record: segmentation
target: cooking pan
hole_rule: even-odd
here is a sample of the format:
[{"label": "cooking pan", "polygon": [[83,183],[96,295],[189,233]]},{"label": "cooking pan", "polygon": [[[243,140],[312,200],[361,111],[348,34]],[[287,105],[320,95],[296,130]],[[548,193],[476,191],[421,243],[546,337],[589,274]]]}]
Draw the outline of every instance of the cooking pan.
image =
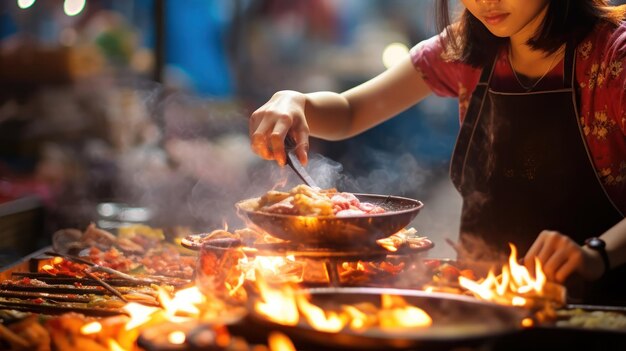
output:
[{"label": "cooking pan", "polygon": [[379,328],[374,328],[358,331],[347,329],[337,333],[317,331],[301,320],[296,326],[285,326],[266,319],[252,310],[248,319],[262,327],[281,330],[292,338],[295,342],[314,344],[328,348],[370,350],[408,349],[441,350],[450,350],[459,347],[479,347],[522,330],[521,321],[529,315],[524,309],[494,304],[478,300],[467,296],[443,293],[436,293],[413,290],[377,288],[359,288],[317,288],[303,291],[310,294],[312,302],[326,310],[336,310],[342,304],[355,304],[368,302],[380,307],[381,294],[401,296],[410,304],[422,309],[432,317],[433,325],[423,328],[402,328],[395,330],[386,330]]},{"label": "cooking pan", "polygon": [[416,216],[423,207],[423,203],[417,200],[398,196],[367,194],[353,194],[362,202],[368,202],[384,208],[386,212],[378,214],[370,214],[341,217],[327,216],[305,216],[269,213],[255,210],[258,206],[260,198],[253,198],[241,201],[235,205],[240,216],[271,235],[278,238],[308,245],[323,246],[374,246],[376,240],[387,237],[397,232],[409,224]]}]

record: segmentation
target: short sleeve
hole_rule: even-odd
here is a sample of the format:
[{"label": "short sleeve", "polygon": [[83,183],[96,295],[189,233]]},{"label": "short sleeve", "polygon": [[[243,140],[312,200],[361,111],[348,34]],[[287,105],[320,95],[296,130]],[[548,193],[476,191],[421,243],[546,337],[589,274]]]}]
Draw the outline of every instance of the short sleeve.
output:
[{"label": "short sleeve", "polygon": [[433,92],[438,96],[451,97],[459,97],[459,83],[462,79],[463,70],[465,65],[444,59],[442,56],[443,50],[441,34],[425,40],[414,46],[410,51],[411,60],[416,69],[421,72],[423,78]]}]

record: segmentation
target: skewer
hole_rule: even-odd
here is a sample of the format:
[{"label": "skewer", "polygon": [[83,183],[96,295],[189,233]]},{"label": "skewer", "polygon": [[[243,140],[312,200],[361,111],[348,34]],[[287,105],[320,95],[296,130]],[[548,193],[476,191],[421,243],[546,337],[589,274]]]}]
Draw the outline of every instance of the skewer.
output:
[{"label": "skewer", "polygon": [[127,303],[128,301],[120,292],[102,280],[92,273],[89,269],[86,269],[82,271],[92,279],[96,280],[97,282],[113,294],[122,300],[122,301]]},{"label": "skewer", "polygon": [[50,256],[61,257],[70,261],[87,265],[91,267],[91,270],[98,270],[138,284],[166,284],[173,285],[177,287],[183,286],[189,284],[190,280],[172,277],[151,275],[150,278],[138,278],[114,269],[96,264],[92,262],[76,256],[49,251],[43,253]]},{"label": "skewer", "polygon": [[44,293],[65,294],[83,294],[106,295],[111,293],[97,286],[85,287],[80,288],[76,287],[56,286],[52,285],[46,286],[38,286],[18,285],[1,283],[0,286],[3,290],[10,291],[40,292]]},{"label": "skewer", "polygon": [[74,295],[54,294],[39,292],[13,291],[7,290],[0,290],[0,297],[14,298],[23,299],[34,299],[39,298],[48,299],[61,302],[74,302],[87,303],[91,300],[88,296]]},{"label": "skewer", "polygon": [[51,314],[55,315],[73,312],[79,313],[90,316],[99,316],[103,317],[120,315],[128,313],[123,310],[119,309],[90,308],[71,306],[61,306],[36,304],[23,302],[1,301],[0,304],[0,309],[23,311],[24,312],[31,312],[45,314]]},{"label": "skewer", "polygon": [[[46,282],[51,282],[57,284],[67,284],[80,283],[83,285],[97,285],[97,283],[90,280],[69,275],[65,276],[60,274],[54,276],[47,273],[23,272],[12,272],[13,277],[23,278],[25,277],[40,280]],[[100,278],[112,286],[149,286],[153,281],[140,280],[138,281],[129,281],[125,279],[117,278],[106,278],[104,279]]]},{"label": "skewer", "polygon": [[[19,291],[38,292],[64,294],[83,294],[106,295],[110,295],[111,292],[97,285],[85,287],[63,286],[53,285],[39,286],[27,285],[11,284],[6,282],[4,283],[0,283],[0,289],[11,291]],[[136,291],[129,288],[130,292],[135,292],[156,297],[157,293],[152,290],[144,290]]]},{"label": "skewer", "polygon": [[45,255],[61,257],[68,260],[78,263],[84,264],[89,266],[93,269],[98,270],[118,276],[118,277],[133,281],[137,281],[138,279],[132,276],[127,274],[108,267],[102,266],[76,256],[49,251],[44,252]]}]

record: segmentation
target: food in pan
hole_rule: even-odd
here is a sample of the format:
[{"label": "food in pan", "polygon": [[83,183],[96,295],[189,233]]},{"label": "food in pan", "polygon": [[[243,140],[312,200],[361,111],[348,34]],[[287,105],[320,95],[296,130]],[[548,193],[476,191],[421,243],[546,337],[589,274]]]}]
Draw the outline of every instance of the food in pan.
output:
[{"label": "food in pan", "polygon": [[366,202],[361,202],[354,194],[346,192],[340,192],[333,188],[329,189],[315,189],[303,184],[297,186],[286,192],[272,190],[263,195],[258,202],[257,211],[278,214],[284,214],[306,216],[334,216],[338,217],[355,216],[371,214],[384,213],[385,211],[382,207]]},{"label": "food in pan", "polygon": [[622,312],[594,310],[587,310],[579,308],[569,310],[565,309],[556,311],[558,320],[556,322],[557,327],[593,329],[626,330],[626,315]]}]

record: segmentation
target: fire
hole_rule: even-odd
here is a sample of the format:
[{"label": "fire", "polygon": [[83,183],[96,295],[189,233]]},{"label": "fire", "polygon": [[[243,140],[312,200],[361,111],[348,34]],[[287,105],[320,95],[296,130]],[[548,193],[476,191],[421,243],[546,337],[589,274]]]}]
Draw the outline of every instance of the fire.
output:
[{"label": "fire", "polygon": [[432,318],[423,310],[417,307],[409,305],[401,296],[386,295],[382,295],[382,305],[380,323],[381,328],[395,330],[399,327],[402,328],[423,328],[432,325]]},{"label": "fire", "polygon": [[184,343],[186,339],[186,336],[184,332],[180,331],[174,331],[168,335],[168,341],[172,344],[179,345]]},{"label": "fire", "polygon": [[83,335],[97,334],[98,333],[102,330],[102,326],[99,322],[95,321],[90,323],[89,323],[82,326],[80,330]]},{"label": "fire", "polygon": [[126,323],[125,328],[127,330],[131,330],[136,328],[147,323],[152,319],[152,315],[158,311],[159,311],[159,308],[146,306],[137,303],[131,302],[122,307],[130,314],[130,320]]},{"label": "fire", "polygon": [[285,335],[279,332],[271,332],[268,338],[268,344],[270,351],[297,351],[291,340]]},{"label": "fire", "polygon": [[282,289],[273,289],[262,279],[260,279],[260,275],[257,275],[257,285],[260,291],[261,299],[255,303],[255,310],[267,317],[272,321],[279,324],[293,326],[297,324],[299,320],[299,315],[295,298],[295,291],[291,286],[287,285]]},{"label": "fire", "polygon": [[125,348],[121,347],[116,341],[112,339],[108,339],[107,341],[109,348],[110,351],[126,351]]},{"label": "fire", "polygon": [[[227,318],[232,314],[241,313],[241,310],[227,305],[222,301],[217,299],[211,299],[200,292],[196,286],[178,291],[171,296],[165,289],[159,289],[159,302],[163,308],[147,306],[132,302],[126,304],[123,308],[129,315],[124,318],[120,329],[124,329],[118,334],[105,339],[110,350],[132,350],[135,342],[141,333],[153,327],[158,327],[170,323],[183,326],[187,323],[199,323],[217,321],[220,317]],[[163,335],[164,340],[173,345],[181,345],[185,343],[187,336],[183,328],[169,331]],[[82,326],[81,331],[83,335],[96,334],[104,330],[104,326],[97,322],[91,322]],[[230,343],[230,336],[220,331],[216,336],[215,343],[223,345]],[[103,324],[109,319],[101,320]]]},{"label": "fire", "polygon": [[325,311],[321,308],[313,304],[302,294],[298,294],[296,297],[296,302],[302,314],[314,329],[326,332],[339,332],[345,327],[348,322],[348,314],[332,311]]},{"label": "fire", "polygon": [[246,278],[252,281],[256,281],[256,275],[261,274],[266,279],[277,282],[288,283],[298,283],[302,282],[305,264],[296,260],[295,256],[291,255],[288,255],[283,257],[277,256],[258,256],[251,260],[246,258],[240,259],[239,263],[246,276],[241,279]]},{"label": "fire", "polygon": [[486,278],[476,281],[459,275],[459,284],[470,291],[477,297],[481,299],[497,303],[516,306],[524,306],[528,307],[533,305],[537,299],[542,299],[553,300],[557,302],[562,302],[564,293],[561,287],[553,284],[548,284],[540,261],[535,257],[535,267],[534,278],[525,266],[518,263],[517,250],[514,245],[509,244],[511,251],[508,261],[501,269],[501,274],[497,276],[491,269]]},{"label": "fire", "polygon": [[531,318],[524,318],[521,323],[523,327],[528,328],[534,326],[534,320]]},{"label": "fire", "polygon": [[262,280],[256,280],[262,298],[253,306],[258,314],[271,321],[282,325],[295,326],[302,320],[307,322],[313,329],[325,332],[336,333],[348,328],[354,331],[360,331],[370,328],[378,328],[388,330],[402,330],[402,328],[424,328],[432,325],[432,318],[423,310],[406,302],[402,297],[393,295],[381,295],[381,306],[377,307],[370,303],[363,303],[352,305],[344,304],[332,309],[326,309],[311,302],[309,296],[301,292],[297,292],[293,287],[286,285],[276,288],[271,287]]},{"label": "fire", "polygon": [[41,270],[47,273],[52,275],[56,275],[56,273],[53,265],[46,264],[41,267]]},{"label": "fire", "polygon": [[205,302],[205,296],[199,291],[197,287],[186,288],[175,293],[174,297],[170,298],[169,294],[164,290],[160,288],[159,295],[159,300],[163,306],[166,314],[170,320],[175,320],[177,316],[184,315],[190,317],[198,317],[200,313],[198,306]]}]

